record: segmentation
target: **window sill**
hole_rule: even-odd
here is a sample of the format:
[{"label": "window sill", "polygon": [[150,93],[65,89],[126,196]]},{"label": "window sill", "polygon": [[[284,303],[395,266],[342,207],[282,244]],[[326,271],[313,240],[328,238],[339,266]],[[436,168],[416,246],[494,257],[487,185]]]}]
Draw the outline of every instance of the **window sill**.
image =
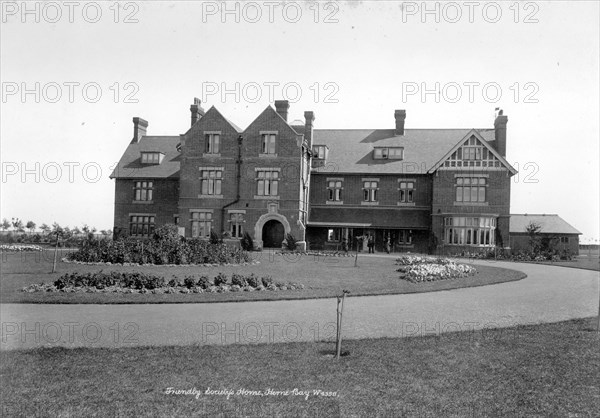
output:
[{"label": "window sill", "polygon": [[328,205],[343,205],[343,201],[331,201],[327,200],[326,203]]},{"label": "window sill", "polygon": [[135,204],[153,204],[154,202],[152,200],[148,201],[143,201],[133,200],[132,203]]},{"label": "window sill", "polygon": [[379,202],[378,201],[374,202],[367,202],[363,201],[362,200],[361,205],[366,206],[378,206],[379,204]]},{"label": "window sill", "polygon": [[217,158],[221,157],[221,154],[219,153],[204,153],[201,155],[205,158]]},{"label": "window sill", "polygon": [[259,156],[261,158],[277,158],[277,154],[275,152],[274,154],[268,153],[259,153],[258,157]]},{"label": "window sill", "polygon": [[489,206],[489,203],[487,202],[454,202],[454,206]]},{"label": "window sill", "polygon": [[416,203],[414,202],[397,202],[397,206],[412,207],[416,206]]},{"label": "window sill", "polygon": [[200,199],[223,199],[223,195],[207,195],[199,194],[198,197]]},{"label": "window sill", "polygon": [[255,195],[254,198],[256,200],[279,200],[280,198],[280,196],[279,195],[275,196],[269,196]]}]

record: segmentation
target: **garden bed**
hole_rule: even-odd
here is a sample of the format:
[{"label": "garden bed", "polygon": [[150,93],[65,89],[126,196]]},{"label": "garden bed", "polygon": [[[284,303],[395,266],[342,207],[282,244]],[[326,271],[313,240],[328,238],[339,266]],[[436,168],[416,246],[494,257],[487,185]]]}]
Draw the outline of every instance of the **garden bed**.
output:
[{"label": "garden bed", "polygon": [[474,267],[464,264],[460,264],[448,258],[440,258],[408,255],[396,259],[396,264],[401,266],[397,270],[400,274],[400,278],[415,283],[462,278],[474,275],[478,272]]},{"label": "garden bed", "polygon": [[[3,254],[1,261],[2,275],[0,279],[0,303],[86,303],[99,304],[143,303],[198,303],[322,298],[337,297],[345,288],[351,292],[350,297],[358,296],[413,293],[436,291],[495,284],[519,280],[527,276],[523,272],[490,266],[477,266],[477,273],[472,276],[448,280],[414,283],[398,278],[397,266],[392,258],[359,255],[357,260],[349,257],[297,256],[276,255],[272,252],[249,253],[259,264],[201,267],[190,265],[169,266],[133,265],[80,265],[61,262],[59,257],[56,273],[52,273],[53,250],[44,252]],[[245,276],[253,274],[259,277],[270,276],[281,282],[291,282],[305,286],[301,291],[249,291],[214,293],[209,292],[184,294],[178,293],[152,294],[61,292],[21,292],[22,288],[40,282],[52,283],[66,273],[96,273],[102,270],[106,272],[136,272],[184,280],[188,275],[214,277],[220,272],[229,276],[235,273]]]},{"label": "garden bed", "polygon": [[295,283],[283,283],[274,281],[270,276],[259,277],[253,274],[246,276],[233,273],[231,278],[220,272],[212,279],[205,275],[200,276],[188,275],[182,280],[175,277],[167,281],[165,277],[135,272],[116,272],[105,273],[101,272],[76,273],[64,274],[53,283],[32,284],[23,288],[23,292],[31,293],[35,292],[94,293],[169,294],[182,293],[186,294],[195,293],[213,293],[267,291],[300,290],[304,289],[304,285]]}]

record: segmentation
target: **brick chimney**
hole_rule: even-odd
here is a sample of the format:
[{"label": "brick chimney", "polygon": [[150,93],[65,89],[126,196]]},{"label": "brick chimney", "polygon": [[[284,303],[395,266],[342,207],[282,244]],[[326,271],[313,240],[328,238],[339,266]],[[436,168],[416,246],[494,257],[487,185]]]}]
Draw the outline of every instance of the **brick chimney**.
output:
[{"label": "brick chimney", "polygon": [[506,133],[508,117],[503,114],[503,110],[500,109],[495,119],[494,125],[495,133],[495,145],[496,149],[501,156],[506,157]]},{"label": "brick chimney", "polygon": [[194,103],[190,106],[191,118],[191,126],[193,126],[205,113],[204,109],[200,106],[201,102],[199,98],[194,98]]},{"label": "brick chimney", "polygon": [[137,143],[142,137],[146,135],[148,125],[147,121],[139,117],[135,117],[133,118],[134,130],[134,135],[132,140],[131,143]]},{"label": "brick chimney", "polygon": [[290,106],[288,100],[276,100],[275,103],[275,108],[277,113],[287,122],[288,112]]},{"label": "brick chimney", "polygon": [[395,121],[396,125],[395,130],[395,135],[404,135],[404,128],[406,116],[406,110],[395,110],[394,117],[395,115]]},{"label": "brick chimney", "polygon": [[312,143],[313,127],[313,123],[315,119],[314,112],[312,111],[306,111],[304,112],[305,122],[305,128],[304,135],[308,145],[309,150],[312,150]]}]

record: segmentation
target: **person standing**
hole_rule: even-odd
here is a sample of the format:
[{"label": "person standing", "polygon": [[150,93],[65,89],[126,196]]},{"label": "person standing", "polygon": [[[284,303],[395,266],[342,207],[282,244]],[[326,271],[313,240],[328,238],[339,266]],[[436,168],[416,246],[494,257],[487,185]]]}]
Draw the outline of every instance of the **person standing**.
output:
[{"label": "person standing", "polygon": [[368,247],[369,253],[374,253],[374,243],[373,236],[369,234],[367,243]]},{"label": "person standing", "polygon": [[390,255],[390,238],[388,237],[385,244],[385,249],[388,255],[389,253]]}]

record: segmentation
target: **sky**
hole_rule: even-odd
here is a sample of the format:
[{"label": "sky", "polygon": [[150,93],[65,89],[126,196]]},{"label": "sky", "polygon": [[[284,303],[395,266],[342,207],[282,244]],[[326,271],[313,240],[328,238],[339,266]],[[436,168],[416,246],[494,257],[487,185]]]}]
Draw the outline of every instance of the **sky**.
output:
[{"label": "sky", "polygon": [[148,120],[148,135],[176,135],[186,132],[190,124],[189,106],[197,96],[206,110],[213,106],[243,129],[275,100],[288,99],[291,103],[289,120],[302,120],[305,110],[315,111],[315,128],[394,128],[394,109],[407,109],[406,128],[492,128],[495,108],[500,107],[508,117],[507,158],[519,172],[511,184],[511,213],[557,213],[582,233],[581,242],[599,240],[599,136],[599,18],[599,2],[413,2],[391,1],[339,2],[85,2],[9,2],[1,2],[0,51],[0,76],[2,87],[0,126],[2,172],[0,217],[73,226],[92,225],[100,229],[112,228],[114,204],[114,181],[108,177],[133,136],[133,116]]}]

